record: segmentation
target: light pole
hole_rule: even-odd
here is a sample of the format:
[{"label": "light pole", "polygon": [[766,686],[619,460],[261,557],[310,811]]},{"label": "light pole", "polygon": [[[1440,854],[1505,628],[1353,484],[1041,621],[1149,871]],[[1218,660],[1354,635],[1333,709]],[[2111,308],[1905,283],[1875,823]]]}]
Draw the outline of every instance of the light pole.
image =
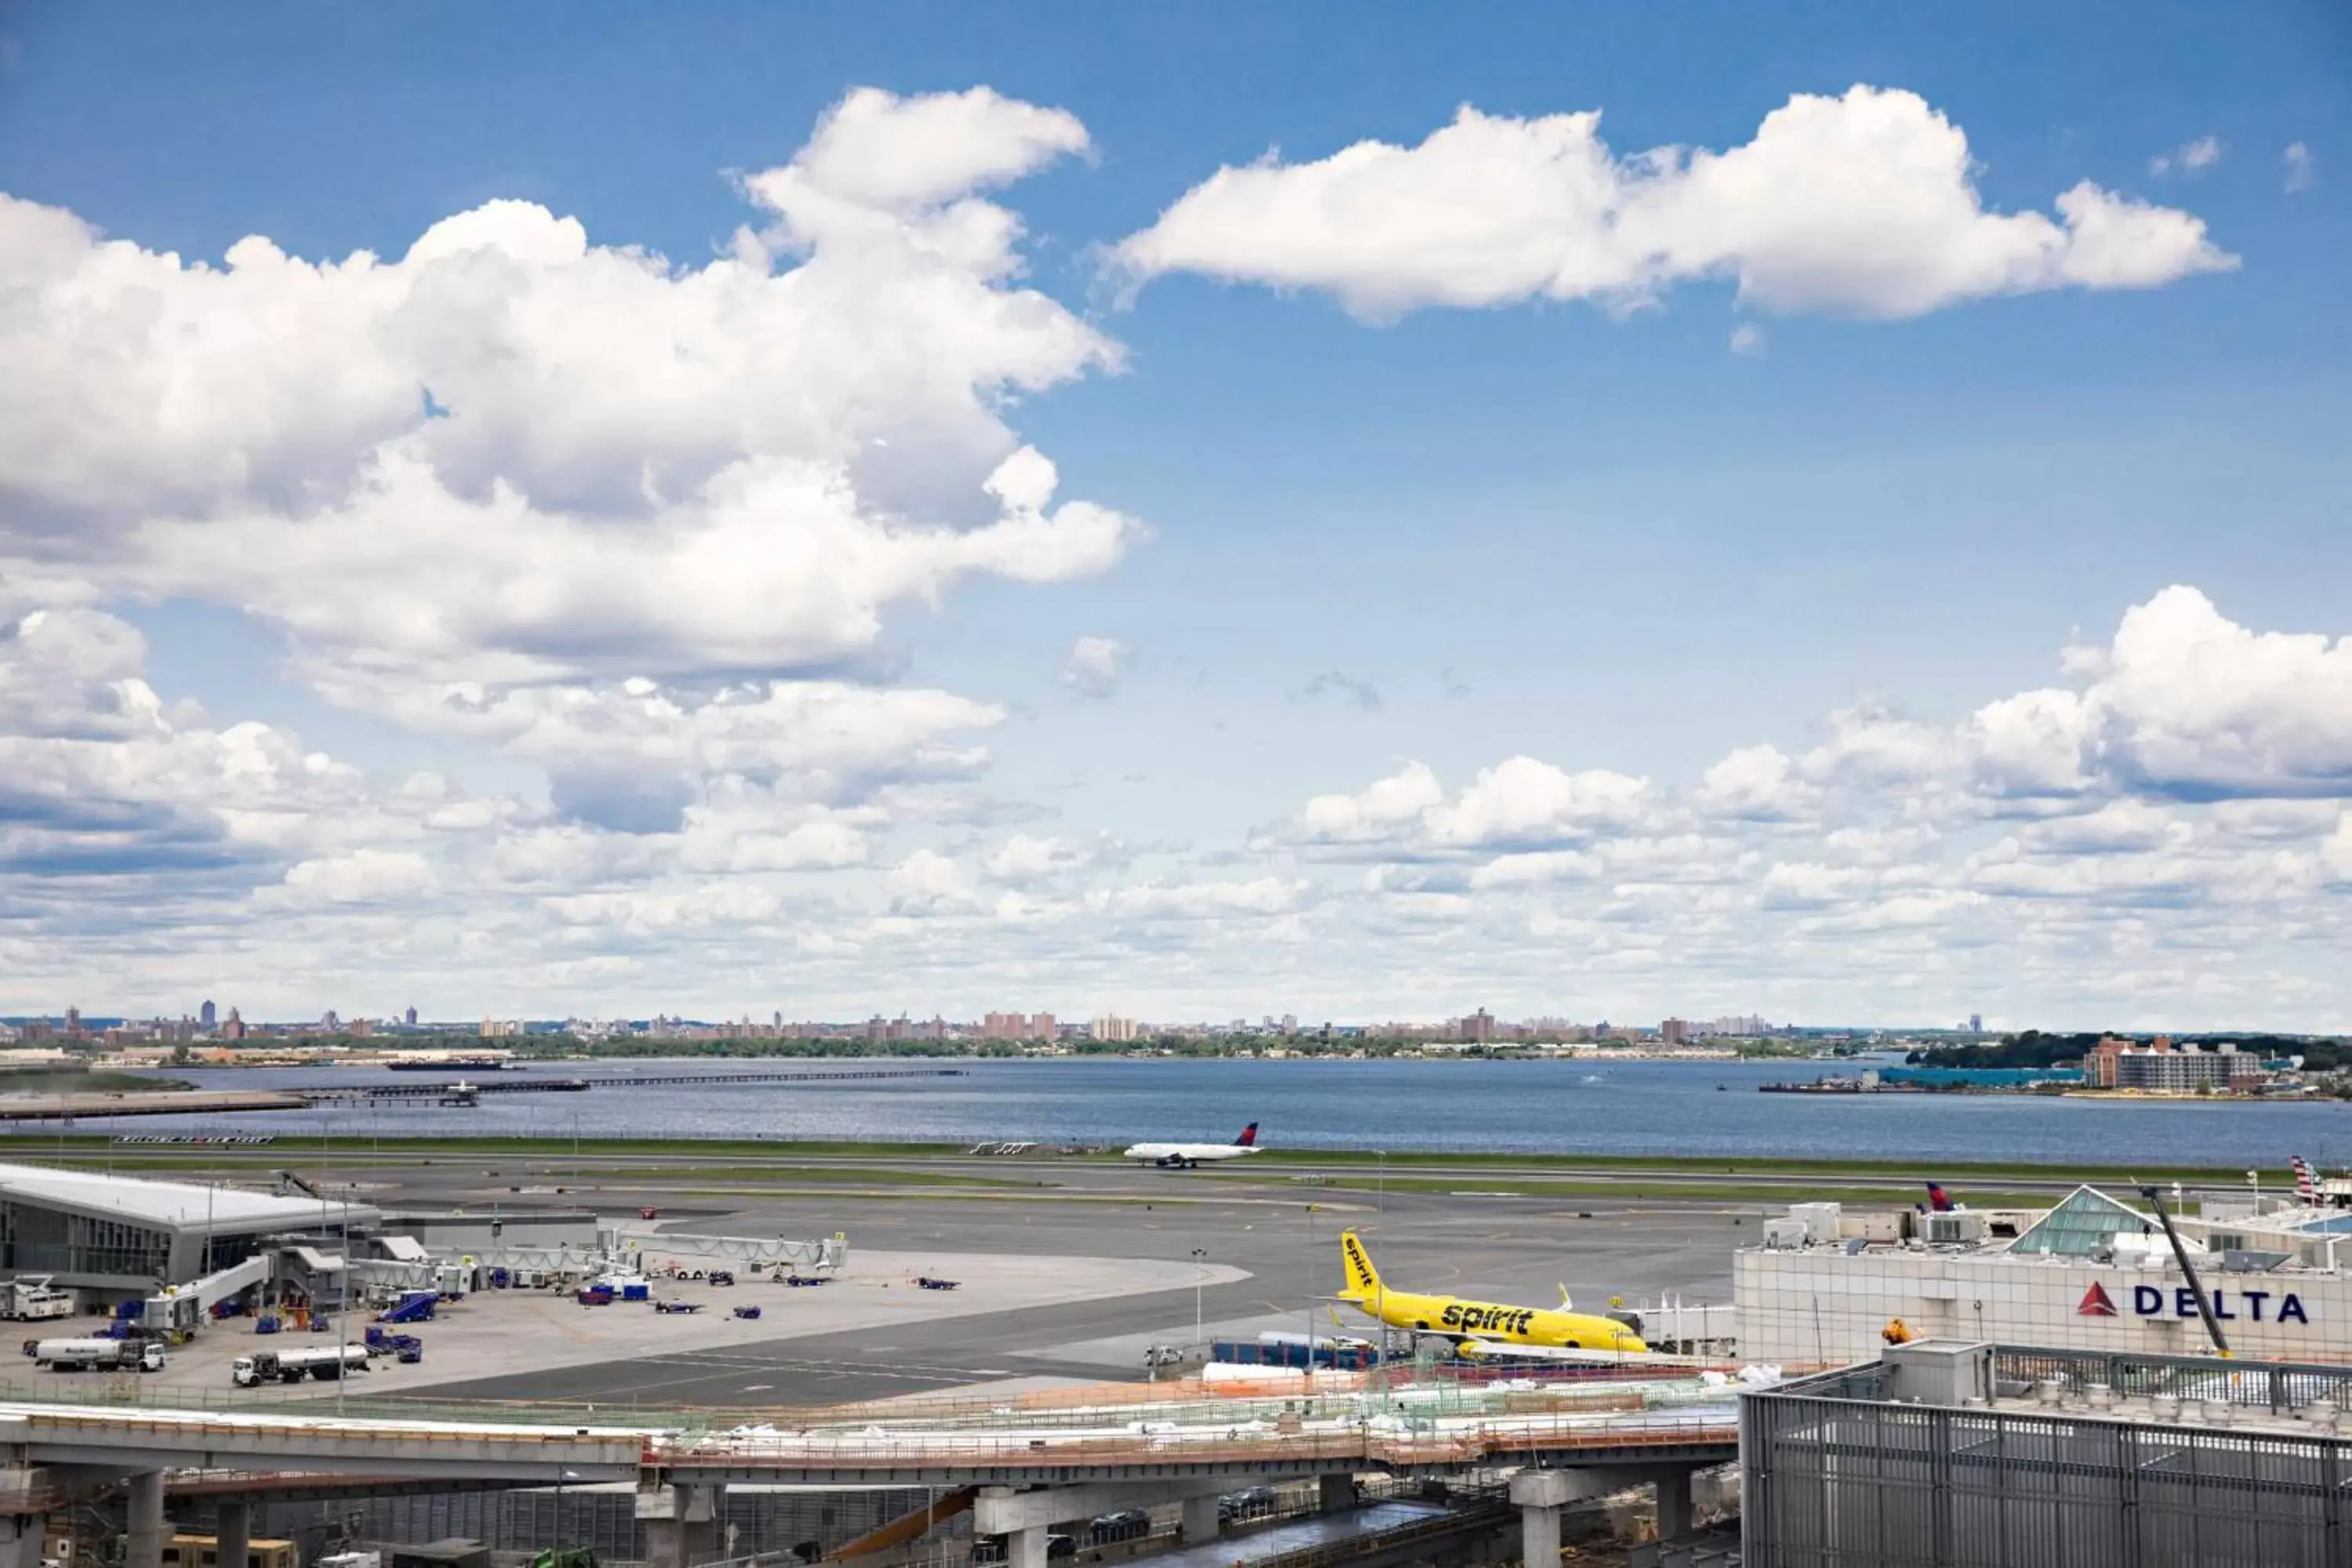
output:
[{"label": "light pole", "polygon": [[1318,1205],[1308,1202],[1305,1206],[1308,1243],[1307,1254],[1308,1280],[1307,1292],[1303,1303],[1303,1315],[1306,1331],[1306,1363],[1310,1384],[1315,1363],[1313,1346],[1314,1340],[1313,1308],[1315,1300],[1314,1285],[1317,1271],[1314,1230],[1314,1217]]},{"label": "light pole", "polygon": [[1195,1331],[1193,1347],[1196,1351],[1202,1350],[1202,1288],[1207,1253],[1206,1248],[1195,1247],[1191,1250],[1195,1265]]},{"label": "light pole", "polygon": [[336,1407],[339,1417],[343,1412],[346,1387],[351,1369],[348,1363],[349,1339],[349,1309],[352,1280],[352,1264],[350,1252],[349,1220],[351,1187],[346,1183],[341,1219],[340,1250],[341,1266],[338,1303],[339,1362],[336,1381]]}]

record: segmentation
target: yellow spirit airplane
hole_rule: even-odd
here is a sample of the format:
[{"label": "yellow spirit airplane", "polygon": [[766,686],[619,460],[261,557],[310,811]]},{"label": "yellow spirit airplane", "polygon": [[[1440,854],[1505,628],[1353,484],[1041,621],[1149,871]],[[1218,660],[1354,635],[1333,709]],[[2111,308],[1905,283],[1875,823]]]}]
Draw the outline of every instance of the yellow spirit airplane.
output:
[{"label": "yellow spirit airplane", "polygon": [[1461,1349],[1474,1353],[1513,1346],[1643,1353],[1648,1348],[1635,1332],[1613,1318],[1569,1310],[1565,1290],[1560,1310],[1531,1309],[1475,1301],[1460,1298],[1409,1292],[1384,1286],[1357,1234],[1348,1230],[1340,1238],[1346,1285],[1338,1298],[1388,1326],[1454,1338]]}]

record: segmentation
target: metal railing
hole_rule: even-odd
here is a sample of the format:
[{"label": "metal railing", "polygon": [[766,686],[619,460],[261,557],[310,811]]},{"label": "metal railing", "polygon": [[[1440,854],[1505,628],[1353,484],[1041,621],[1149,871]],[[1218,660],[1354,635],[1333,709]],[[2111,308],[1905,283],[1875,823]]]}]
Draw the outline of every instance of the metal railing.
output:
[{"label": "metal railing", "polygon": [[[2281,1416],[2326,1403],[2352,1414],[2352,1367],[2317,1363],[2299,1363],[2050,1347],[1996,1345],[1990,1348],[1993,1393],[2003,1397],[2025,1397],[2052,1384],[2067,1399],[2079,1400],[2104,1387],[2118,1401],[2168,1397],[2267,1410]],[[1889,1397],[1890,1374],[1884,1363],[1867,1363],[1803,1378],[1784,1386],[1811,1398],[1876,1403]]]},{"label": "metal railing", "polygon": [[1993,1373],[1999,1390],[2021,1395],[2053,1379],[2071,1396],[2102,1384],[2118,1398],[2137,1399],[2168,1396],[2267,1409],[2284,1415],[2326,1401],[2342,1408],[2352,1405],[2352,1368],[2313,1364],[2240,1361],[2231,1359],[2000,1346],[1993,1350]]},{"label": "metal railing", "polygon": [[1353,1413],[1384,1395],[1401,1415],[1444,1417],[1528,1405],[1565,1411],[1645,1408],[1669,1396],[1659,1391],[1699,1385],[1655,1376],[1583,1379],[1527,1390],[1392,1376],[1382,1385],[1356,1373],[1302,1391],[1296,1383],[1267,1382],[1087,1384],[997,1395],[949,1395],[822,1406],[719,1406],[612,1402],[454,1399],[360,1392],[358,1384],[306,1385],[300,1394],[277,1386],[196,1388],[161,1384],[150,1375],[53,1374],[0,1381],[0,1404],[189,1411],[233,1415],[316,1416],[334,1411],[353,1418],[562,1426],[614,1426],[672,1430],[701,1430],[749,1426],[1001,1426],[1035,1424],[1040,1417],[1113,1410],[1181,1424],[1276,1417],[1289,1409],[1310,1420]]},{"label": "metal railing", "polygon": [[656,1438],[647,1444],[647,1463],[667,1468],[889,1473],[920,1469],[976,1470],[1204,1466],[1402,1468],[1460,1466],[1581,1449],[1657,1449],[1735,1444],[1738,1417],[1728,1406],[1707,1410],[1622,1417],[1554,1417],[1474,1423],[1434,1432],[1395,1431],[1374,1422],[1346,1430],[1291,1434],[1214,1426],[1142,1433],[1054,1434],[873,1431],[710,1435],[688,1444]]}]

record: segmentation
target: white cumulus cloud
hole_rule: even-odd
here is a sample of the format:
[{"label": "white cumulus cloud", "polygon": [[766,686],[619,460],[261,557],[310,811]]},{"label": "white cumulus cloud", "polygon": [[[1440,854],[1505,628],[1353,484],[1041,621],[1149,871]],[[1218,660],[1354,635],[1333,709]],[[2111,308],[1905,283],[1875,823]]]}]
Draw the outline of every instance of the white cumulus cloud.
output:
[{"label": "white cumulus cloud", "polygon": [[2067,287],[2147,287],[2238,264],[2209,240],[2200,219],[2081,183],[2055,197],[2056,215],[1989,211],[1978,192],[1966,134],[1915,93],[1858,85],[1838,98],[1801,94],[1767,116],[1749,142],[1720,152],[1667,147],[1621,158],[1601,140],[1597,111],[1517,119],[1468,109],[1413,148],[1364,141],[1317,162],[1224,167],[1115,248],[1114,261],[1138,280],[1181,271],[1276,287],[1329,289],[1352,313],[1380,321],[1428,306],[1491,307],[1537,300],[1592,300],[1620,309],[1654,298],[1680,280],[1733,279],[1743,300],[1759,309],[1885,318],[1909,317],[1969,300]]}]

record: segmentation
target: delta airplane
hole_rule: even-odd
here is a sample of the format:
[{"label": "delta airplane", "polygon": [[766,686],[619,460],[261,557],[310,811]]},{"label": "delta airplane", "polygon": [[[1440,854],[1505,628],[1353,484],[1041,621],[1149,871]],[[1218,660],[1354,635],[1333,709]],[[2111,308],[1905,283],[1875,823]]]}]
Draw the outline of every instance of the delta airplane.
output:
[{"label": "delta airplane", "polygon": [[1251,1122],[1232,1143],[1139,1142],[1124,1151],[1123,1158],[1172,1169],[1196,1168],[1202,1162],[1216,1162],[1260,1152],[1256,1141],[1258,1123]]},{"label": "delta airplane", "polygon": [[1388,1326],[1448,1337],[1465,1352],[1494,1354],[1511,1345],[1646,1354],[1647,1345],[1623,1323],[1609,1317],[1572,1311],[1564,1288],[1559,1310],[1528,1309],[1445,1296],[1414,1293],[1384,1287],[1356,1232],[1344,1232],[1340,1242],[1346,1286],[1337,1298]]}]

